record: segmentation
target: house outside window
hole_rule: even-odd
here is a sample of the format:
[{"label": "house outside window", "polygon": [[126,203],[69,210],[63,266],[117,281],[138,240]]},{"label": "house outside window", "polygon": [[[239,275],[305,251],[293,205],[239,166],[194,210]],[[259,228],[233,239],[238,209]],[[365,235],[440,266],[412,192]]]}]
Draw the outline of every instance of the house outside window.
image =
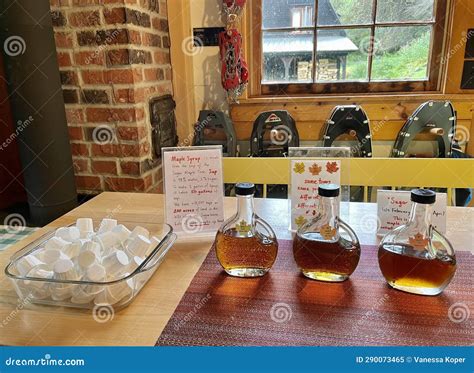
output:
[{"label": "house outside window", "polygon": [[255,0],[262,6],[253,8],[261,12],[259,55],[261,59],[261,86],[271,93],[288,89],[303,93],[305,89],[293,85],[313,85],[308,91],[315,92],[338,89],[327,85],[354,82],[349,91],[395,91],[403,88],[399,83],[406,83],[406,90],[436,90],[439,74],[433,61],[440,59],[443,41],[446,10],[446,1],[421,0]]},{"label": "house outside window", "polygon": [[308,27],[312,26],[313,23],[314,11],[312,6],[298,6],[300,7],[295,7],[291,9],[292,19],[292,27],[297,28],[304,27]]}]

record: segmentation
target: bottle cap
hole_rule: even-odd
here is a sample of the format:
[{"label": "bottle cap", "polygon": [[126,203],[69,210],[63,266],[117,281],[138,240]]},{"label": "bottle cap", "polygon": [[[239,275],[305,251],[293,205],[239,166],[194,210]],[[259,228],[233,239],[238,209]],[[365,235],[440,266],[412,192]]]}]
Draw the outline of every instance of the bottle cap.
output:
[{"label": "bottle cap", "polygon": [[436,199],[436,194],[434,191],[427,189],[413,189],[411,192],[411,201],[414,202],[422,204],[431,204],[435,203]]},{"label": "bottle cap", "polygon": [[252,183],[237,183],[235,187],[236,195],[245,196],[249,195],[253,195],[255,192],[255,185]]},{"label": "bottle cap", "polygon": [[323,197],[338,197],[340,193],[340,189],[339,185],[335,184],[320,184],[318,188],[318,194]]}]

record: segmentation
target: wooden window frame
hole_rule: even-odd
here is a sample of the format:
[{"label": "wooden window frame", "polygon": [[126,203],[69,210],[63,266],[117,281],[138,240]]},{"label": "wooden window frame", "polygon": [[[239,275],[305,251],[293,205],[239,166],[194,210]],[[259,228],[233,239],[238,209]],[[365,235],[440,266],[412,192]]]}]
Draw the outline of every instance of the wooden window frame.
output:
[{"label": "wooden window frame", "polygon": [[[252,76],[250,87],[250,97],[281,96],[303,96],[323,94],[372,93],[399,93],[440,92],[444,72],[443,55],[447,35],[446,31],[449,18],[450,0],[435,0],[435,21],[413,22],[383,23],[381,27],[389,27],[430,24],[434,25],[430,45],[430,54],[428,63],[429,69],[428,79],[422,80],[360,82],[356,81],[338,82],[300,83],[282,83],[268,84],[262,83],[263,60],[262,45],[262,0],[250,0],[249,8],[250,13],[247,31],[250,44],[250,64]],[[376,0],[372,10],[372,24],[360,25],[330,26],[329,28],[341,28],[346,29],[353,28],[370,27],[372,40],[374,36],[375,27],[381,24],[374,24],[376,12]],[[368,70],[370,79],[373,56],[369,54]],[[317,64],[313,61],[313,76],[314,78]],[[312,26],[311,29],[315,32],[317,26]],[[329,27],[322,27],[318,26],[319,29],[324,29]],[[314,49],[318,48],[315,42]],[[315,8],[315,18],[317,12]]]}]

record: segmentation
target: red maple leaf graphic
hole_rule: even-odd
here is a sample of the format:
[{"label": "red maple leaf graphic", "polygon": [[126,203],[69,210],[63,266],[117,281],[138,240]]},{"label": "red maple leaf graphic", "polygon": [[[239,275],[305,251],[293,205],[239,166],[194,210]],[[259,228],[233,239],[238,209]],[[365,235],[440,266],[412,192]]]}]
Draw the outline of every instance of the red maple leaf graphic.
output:
[{"label": "red maple leaf graphic", "polygon": [[337,162],[327,162],[326,167],[327,172],[331,173],[336,173],[339,169]]}]

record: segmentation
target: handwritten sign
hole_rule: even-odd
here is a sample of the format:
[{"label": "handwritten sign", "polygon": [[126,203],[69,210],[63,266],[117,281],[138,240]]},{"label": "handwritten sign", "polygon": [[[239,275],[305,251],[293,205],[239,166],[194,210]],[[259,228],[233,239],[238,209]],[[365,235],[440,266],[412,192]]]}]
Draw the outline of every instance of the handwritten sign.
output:
[{"label": "handwritten sign", "polygon": [[290,197],[291,209],[291,224],[290,229],[295,230],[307,222],[310,218],[314,216],[317,206],[319,197],[318,194],[318,188],[319,184],[327,184],[331,183],[340,184],[340,161],[327,159],[329,160],[291,160],[291,193]]},{"label": "handwritten sign", "polygon": [[163,152],[163,164],[165,184],[166,214],[166,220],[177,233],[190,235],[216,232],[224,220],[223,205],[223,194],[222,150],[220,146],[215,148],[205,148],[193,147],[188,150],[181,150],[177,151],[172,148],[166,148]]},{"label": "handwritten sign", "polygon": [[[378,235],[383,235],[387,233],[391,230],[407,222],[410,214],[412,204],[409,191],[400,191],[378,190],[377,195],[377,203],[379,223]],[[446,231],[446,211],[447,197],[445,193],[437,193],[433,211],[432,223],[434,227],[444,234]]]}]

